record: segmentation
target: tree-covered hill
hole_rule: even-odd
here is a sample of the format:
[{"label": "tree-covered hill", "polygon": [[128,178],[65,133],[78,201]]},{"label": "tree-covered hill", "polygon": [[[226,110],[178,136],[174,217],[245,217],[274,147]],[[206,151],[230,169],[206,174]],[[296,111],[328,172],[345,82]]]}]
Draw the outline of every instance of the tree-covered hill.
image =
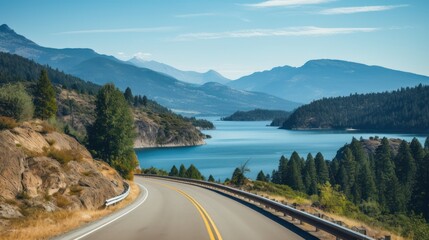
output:
[{"label": "tree-covered hill", "polygon": [[[101,88],[101,86],[88,82],[86,82],[78,78],[53,69],[47,66],[43,66],[25,58],[15,55],[0,52],[0,89],[11,84],[22,83],[33,99],[37,92],[37,82],[42,70],[46,69],[48,77],[55,87],[55,96],[58,107],[56,114],[58,124],[65,128],[64,131],[75,136],[79,139],[84,140],[86,133],[86,128],[94,122],[95,118],[95,95]],[[135,144],[136,147],[173,146],[196,145],[205,143],[203,141],[204,136],[196,127],[205,127],[208,123],[202,120],[189,119],[176,114],[154,101],[140,95],[133,96],[130,91],[126,97],[133,111],[135,123],[138,130],[138,134]],[[14,99],[13,96],[18,94],[13,92],[8,92],[4,98],[0,99],[0,115],[9,116],[3,110],[10,110],[10,107],[2,103],[2,99]]]},{"label": "tree-covered hill", "polygon": [[288,129],[307,129],[311,128],[332,129],[341,129],[352,128],[362,130],[373,130],[403,132],[425,132],[429,131],[429,86],[424,86],[420,85],[413,88],[403,88],[395,91],[389,92],[365,94],[356,94],[345,97],[325,98],[300,107],[284,122],[281,128]]},{"label": "tree-covered hill", "polygon": [[89,82],[85,81],[81,79],[65,73],[61,71],[53,69],[48,66],[44,66],[27,59],[20,56],[7,53],[0,52],[0,84],[8,83],[25,82],[29,82],[34,83],[38,78],[42,69],[46,69],[48,73],[49,78],[53,84],[61,85],[63,88],[72,89],[82,93],[88,93],[93,95],[98,92],[101,87],[99,85]]},{"label": "tree-covered hill", "polygon": [[247,111],[237,111],[233,114],[230,116],[222,118],[223,121],[263,121],[272,120],[276,118],[287,118],[290,114],[290,112],[279,110],[253,109],[255,110]]}]

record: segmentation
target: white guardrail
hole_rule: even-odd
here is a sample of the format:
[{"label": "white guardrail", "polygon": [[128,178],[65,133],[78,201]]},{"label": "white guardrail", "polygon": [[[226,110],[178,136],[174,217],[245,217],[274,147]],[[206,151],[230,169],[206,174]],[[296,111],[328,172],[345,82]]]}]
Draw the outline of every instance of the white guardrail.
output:
[{"label": "white guardrail", "polygon": [[308,213],[266,198],[261,196],[230,187],[224,185],[206,181],[182,178],[152,175],[143,175],[137,174],[145,177],[151,177],[177,181],[190,184],[198,185],[202,187],[207,187],[211,189],[223,191],[238,196],[240,196],[261,204],[267,207],[283,213],[308,224],[312,225],[318,229],[323,230],[337,237],[337,239],[356,240],[373,240],[373,238],[347,228],[343,226],[337,224],[318,217]]},{"label": "white guardrail", "polygon": [[128,183],[124,182],[124,188],[125,188],[123,193],[117,196],[106,200],[105,202],[105,206],[107,207],[114,204],[119,202],[126,198],[129,195],[130,191],[130,187]]}]

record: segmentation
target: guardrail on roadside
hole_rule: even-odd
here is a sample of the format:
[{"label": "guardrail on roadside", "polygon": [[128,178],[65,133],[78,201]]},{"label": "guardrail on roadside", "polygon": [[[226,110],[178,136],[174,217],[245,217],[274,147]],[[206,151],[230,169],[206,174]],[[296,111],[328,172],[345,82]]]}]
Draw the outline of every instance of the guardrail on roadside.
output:
[{"label": "guardrail on roadside", "polygon": [[119,202],[126,198],[129,195],[130,191],[130,187],[128,183],[124,182],[124,188],[125,188],[123,193],[119,195],[112,198],[108,199],[105,201],[105,205],[106,207]]},{"label": "guardrail on roadside", "polygon": [[290,206],[285,205],[258,195],[220,184],[199,180],[183,178],[163,176],[153,175],[143,175],[143,174],[139,176],[158,178],[173,180],[182,182],[195,184],[231,193],[231,194],[243,197],[263,205],[276,211],[281,212],[292,217],[333,235],[340,239],[355,240],[374,240],[370,237],[334,223],[318,217],[303,211],[298,210]]}]

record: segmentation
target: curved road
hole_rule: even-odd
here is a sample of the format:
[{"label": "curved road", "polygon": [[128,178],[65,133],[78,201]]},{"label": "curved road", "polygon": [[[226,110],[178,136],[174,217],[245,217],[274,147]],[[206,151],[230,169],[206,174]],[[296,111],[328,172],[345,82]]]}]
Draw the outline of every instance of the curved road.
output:
[{"label": "curved road", "polygon": [[[171,181],[135,176],[135,182],[144,186],[148,192],[144,197],[142,205],[132,205],[133,210],[107,225],[88,234],[88,230],[80,231],[71,238],[76,239],[98,239],[102,240],[109,239],[154,239],[158,240],[171,239],[185,239],[198,240],[208,239],[212,240],[244,239],[286,239],[290,240],[301,239],[315,239],[314,237],[277,217],[258,208],[214,191],[191,185]],[[85,229],[91,228],[89,225]]]}]

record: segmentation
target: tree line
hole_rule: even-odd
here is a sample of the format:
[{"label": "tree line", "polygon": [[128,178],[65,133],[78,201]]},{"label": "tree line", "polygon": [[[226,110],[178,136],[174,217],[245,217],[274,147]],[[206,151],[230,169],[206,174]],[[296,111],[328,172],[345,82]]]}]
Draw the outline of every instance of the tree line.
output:
[{"label": "tree line", "polygon": [[263,121],[272,120],[276,118],[287,118],[290,114],[290,112],[285,111],[281,110],[277,110],[257,109],[253,109],[255,110],[245,111],[237,111],[231,115],[226,117],[222,118],[223,121]]},{"label": "tree line", "polygon": [[271,178],[260,171],[257,180],[268,181],[278,184],[284,184],[289,186],[293,189],[311,195],[318,194],[320,187],[327,183],[333,186],[337,186],[339,191],[343,192],[348,200],[361,207],[362,211],[372,214],[376,213],[391,214],[401,213],[408,214],[421,214],[429,221],[429,136],[423,146],[415,137],[410,143],[404,140],[399,145],[397,151],[392,148],[391,143],[387,138],[383,138],[374,152],[368,152],[364,150],[364,140],[352,139],[351,143],[338,150],[336,157],[331,161],[326,161],[320,152],[314,157],[309,153],[304,160],[296,151],[292,153],[289,159],[284,156],[280,158],[278,168],[273,171]]},{"label": "tree line", "polygon": [[324,128],[343,129],[348,128],[385,131],[408,131],[429,132],[429,103],[429,86],[424,86],[420,85],[413,88],[402,88],[396,91],[380,93],[360,94],[355,94],[345,97],[324,98],[300,107],[283,123],[281,128],[287,129],[312,128]]}]

